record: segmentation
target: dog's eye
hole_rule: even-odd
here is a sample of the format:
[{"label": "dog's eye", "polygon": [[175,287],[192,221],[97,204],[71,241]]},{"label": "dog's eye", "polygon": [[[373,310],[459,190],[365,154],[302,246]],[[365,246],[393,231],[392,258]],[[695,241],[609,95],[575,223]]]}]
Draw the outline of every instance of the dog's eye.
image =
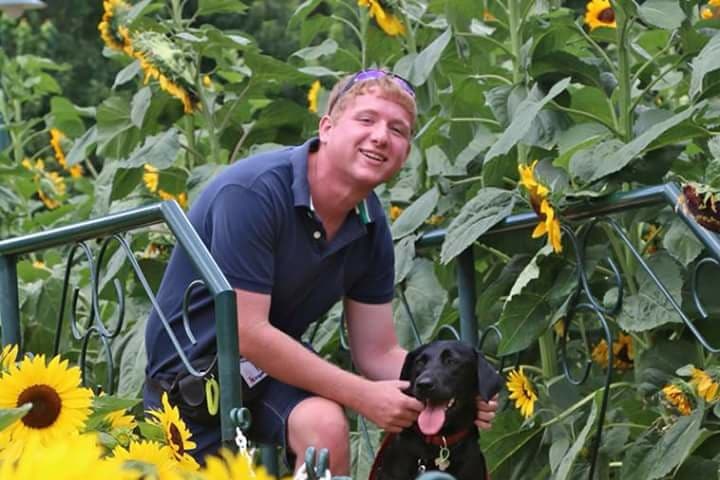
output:
[{"label": "dog's eye", "polygon": [[442,363],[447,366],[456,365],[457,361],[454,357],[451,352],[446,350],[442,352],[441,357]]}]

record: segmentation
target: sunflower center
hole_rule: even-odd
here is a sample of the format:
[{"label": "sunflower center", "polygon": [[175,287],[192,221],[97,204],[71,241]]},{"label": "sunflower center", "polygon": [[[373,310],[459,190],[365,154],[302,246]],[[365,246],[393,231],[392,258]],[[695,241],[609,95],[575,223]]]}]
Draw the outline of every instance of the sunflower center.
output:
[{"label": "sunflower center", "polygon": [[606,8],[600,12],[597,17],[601,22],[610,24],[614,22],[615,21],[615,17],[614,12],[612,8]]},{"label": "sunflower center", "polygon": [[32,403],[32,409],[22,418],[22,422],[29,428],[42,429],[51,426],[57,419],[60,413],[62,405],[61,399],[56,390],[47,385],[39,384],[41,385],[34,385],[24,390],[18,397],[17,407],[27,403]]},{"label": "sunflower center", "polygon": [[182,456],[185,452],[181,434],[179,430],[174,423],[171,423],[169,427],[170,438],[170,442],[177,447],[177,453]]}]

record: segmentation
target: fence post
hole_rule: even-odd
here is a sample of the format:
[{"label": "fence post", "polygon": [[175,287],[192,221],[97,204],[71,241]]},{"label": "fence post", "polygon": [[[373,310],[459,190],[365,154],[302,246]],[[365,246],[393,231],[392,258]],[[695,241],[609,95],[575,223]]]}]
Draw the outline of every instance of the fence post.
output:
[{"label": "fence post", "polygon": [[460,332],[461,340],[473,346],[477,345],[478,339],[477,319],[475,313],[476,297],[475,280],[474,257],[473,247],[471,245],[459,255],[457,262],[457,273],[458,295],[460,322]]},{"label": "fence post", "polygon": [[20,346],[19,304],[18,293],[16,259],[15,255],[2,255],[0,258],[0,324],[2,328],[2,345],[15,344]]}]

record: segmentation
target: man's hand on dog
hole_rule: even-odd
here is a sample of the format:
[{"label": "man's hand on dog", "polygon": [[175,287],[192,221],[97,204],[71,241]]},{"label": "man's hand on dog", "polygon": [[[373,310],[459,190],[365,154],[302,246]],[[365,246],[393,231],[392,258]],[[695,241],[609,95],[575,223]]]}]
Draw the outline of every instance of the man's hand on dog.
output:
[{"label": "man's hand on dog", "polygon": [[390,432],[397,433],[406,428],[410,427],[416,420],[423,407],[423,403],[401,391],[411,386],[408,381],[391,380],[373,382],[363,403],[363,409],[359,412],[382,429]]},{"label": "man's hand on dog", "polygon": [[477,396],[477,415],[474,423],[480,430],[488,430],[492,427],[491,423],[495,416],[498,405],[498,396],[496,395],[488,402],[484,401],[481,397]]}]

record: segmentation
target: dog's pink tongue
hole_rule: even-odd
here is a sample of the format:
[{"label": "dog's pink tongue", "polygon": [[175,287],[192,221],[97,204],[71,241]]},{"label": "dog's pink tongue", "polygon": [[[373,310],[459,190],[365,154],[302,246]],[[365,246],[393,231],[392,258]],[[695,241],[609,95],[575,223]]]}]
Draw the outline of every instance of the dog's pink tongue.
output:
[{"label": "dog's pink tongue", "polygon": [[434,435],[438,433],[442,427],[445,421],[445,408],[442,406],[433,406],[428,402],[418,418],[418,426],[421,432],[426,435]]}]

